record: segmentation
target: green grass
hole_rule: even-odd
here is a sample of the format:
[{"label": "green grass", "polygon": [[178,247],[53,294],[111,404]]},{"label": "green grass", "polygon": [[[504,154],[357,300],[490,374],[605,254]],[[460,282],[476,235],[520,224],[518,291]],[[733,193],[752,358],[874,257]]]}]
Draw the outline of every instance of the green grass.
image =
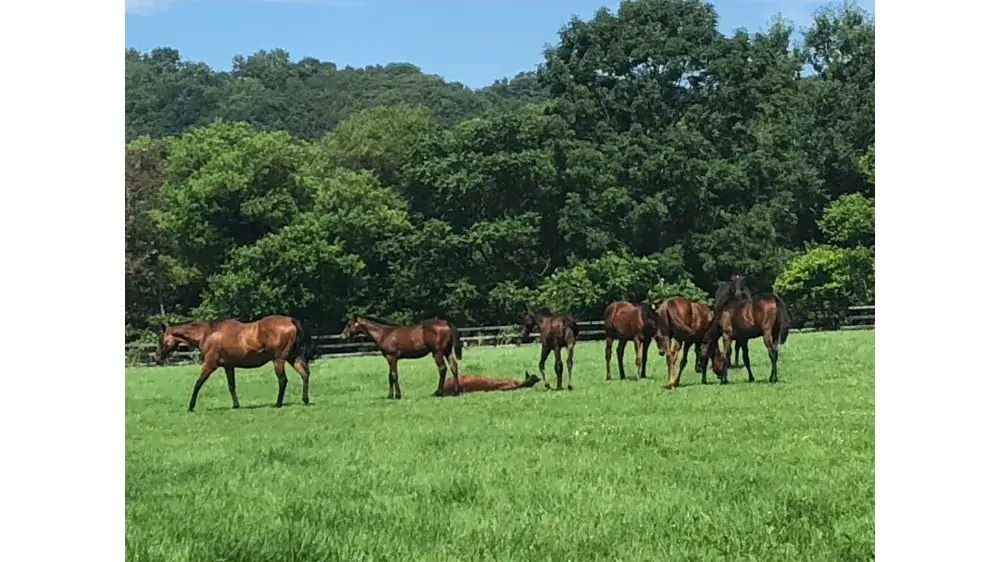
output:
[{"label": "green grass", "polygon": [[[874,331],[791,335],[778,364],[782,383],[769,386],[767,354],[758,338],[750,346],[757,384],[747,384],[745,369],[731,371],[729,386],[701,385],[690,360],[678,390],[666,391],[664,359],[650,352],[650,380],[604,382],[603,342],[578,346],[573,391],[557,393],[540,388],[439,399],[430,397],[437,384],[432,359],[400,361],[402,401],[388,401],[387,365],[381,357],[321,360],[313,364],[312,407],[302,407],[300,379],[290,370],[285,409],[275,410],[276,380],[270,367],[236,373],[242,410],[232,411],[223,371],[217,371],[201,391],[196,414],[186,412],[197,366],[126,370],[126,543],[128,560],[268,561],[303,560],[484,560],[669,560],[870,560],[874,558]],[[462,372],[495,377],[521,377],[538,362],[538,345],[515,348],[466,348]],[[634,377],[631,344],[626,355],[626,373]]]}]

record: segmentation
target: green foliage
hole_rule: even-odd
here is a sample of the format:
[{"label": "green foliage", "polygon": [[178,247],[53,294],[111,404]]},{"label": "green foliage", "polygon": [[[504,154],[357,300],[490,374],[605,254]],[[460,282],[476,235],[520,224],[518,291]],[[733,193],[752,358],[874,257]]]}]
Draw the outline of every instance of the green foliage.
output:
[{"label": "green foliage", "polygon": [[874,302],[874,250],[862,247],[850,249],[827,246],[815,246],[791,259],[786,268],[778,277],[774,284],[775,292],[783,298],[797,322],[815,326],[839,325],[843,320],[850,305],[862,302]]},{"label": "green foliage", "polygon": [[319,321],[327,317],[341,317],[346,311],[344,304],[351,288],[366,266],[359,256],[346,253],[341,245],[328,243],[322,224],[316,220],[304,220],[275,233],[266,235],[251,245],[234,250],[220,272],[209,279],[199,315],[203,317],[231,316],[249,321],[269,314],[286,314],[309,320]]},{"label": "green foliage", "polygon": [[859,169],[867,181],[874,186],[875,182],[875,148],[873,144],[860,160],[859,163]]},{"label": "green foliage", "polygon": [[[154,318],[215,314],[250,316],[284,311],[308,318],[316,330],[338,331],[348,310],[406,323],[437,315],[462,325],[517,322],[528,305],[542,305],[594,319],[611,300],[656,301],[679,294],[699,301],[734,270],[746,271],[755,290],[766,290],[780,274],[783,281],[816,319],[839,307],[873,299],[874,187],[874,21],[851,4],[821,9],[800,38],[788,21],[777,18],[760,30],[720,33],[714,8],[703,0],[635,0],[565,25],[541,67],[475,92],[402,63],[355,69],[307,58],[294,63],[282,49],[236,57],[231,72],[215,72],[202,64],[182,60],[176,50],[126,51],[126,136],[126,217],[126,323],[138,331],[155,324]],[[817,241],[836,248],[810,250]]]},{"label": "green foliage", "polygon": [[646,302],[655,308],[668,299],[675,297],[685,297],[689,299],[693,302],[708,303],[710,295],[687,278],[677,282],[667,282],[661,279],[648,291]]},{"label": "green foliage", "polygon": [[873,198],[868,198],[858,193],[853,193],[839,198],[826,209],[818,223],[827,243],[846,248],[855,246],[874,247],[875,243],[875,203]]},{"label": "green foliage", "polygon": [[181,60],[180,52],[170,48],[156,48],[146,54],[129,48],[125,54],[126,105],[126,140],[142,136],[161,137],[180,134],[193,127],[206,125],[217,119],[246,122],[266,130],[285,130],[298,139],[318,139],[358,112],[368,108],[404,105],[424,107],[437,123],[450,126],[472,116],[483,114],[495,108],[515,109],[528,102],[544,100],[545,94],[533,73],[527,73],[476,92],[458,83],[450,83],[438,76],[425,74],[414,65],[396,63],[359,68],[345,67],[308,57],[294,63],[285,50],[259,51],[248,56],[236,56],[231,72],[215,72],[206,64]]}]

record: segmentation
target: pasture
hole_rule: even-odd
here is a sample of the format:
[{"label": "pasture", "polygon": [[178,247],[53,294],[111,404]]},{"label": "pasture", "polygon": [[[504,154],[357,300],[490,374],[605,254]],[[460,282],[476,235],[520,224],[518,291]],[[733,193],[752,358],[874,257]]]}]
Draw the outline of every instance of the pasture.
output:
[{"label": "pasture", "polygon": [[[580,343],[576,349],[573,392],[546,391],[541,385],[525,390],[432,399],[438,375],[432,358],[399,361],[401,401],[386,400],[388,366],[382,357],[336,358],[313,362],[310,407],[300,404],[301,380],[291,375],[284,409],[275,409],[276,380],[271,366],[236,372],[241,410],[233,410],[221,368],[203,387],[195,414],[185,411],[199,367],[129,368],[126,372],[126,547],[128,560],[327,561],[578,560],[872,560],[874,554],[874,331],[791,334],[779,361],[780,384],[768,385],[769,362],[760,338],[749,342],[757,383],[747,384],[745,369],[732,369],[728,386],[720,387],[710,370],[708,385],[701,385],[691,353],[678,390],[666,391],[666,362],[651,348],[647,380],[604,380],[604,342]],[[466,347],[462,373],[517,379],[536,369],[540,348],[536,343],[517,347]],[[635,379],[631,345],[625,356],[626,374]],[[546,372],[555,386],[552,358]]]}]

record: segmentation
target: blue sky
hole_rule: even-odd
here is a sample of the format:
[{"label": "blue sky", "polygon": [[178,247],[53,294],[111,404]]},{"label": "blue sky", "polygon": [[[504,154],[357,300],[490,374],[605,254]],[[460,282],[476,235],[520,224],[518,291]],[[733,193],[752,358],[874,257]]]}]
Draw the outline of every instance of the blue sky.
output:
[{"label": "blue sky", "polygon": [[[185,59],[204,61],[218,70],[230,70],[233,55],[277,48],[288,50],[294,60],[309,56],[343,65],[359,66],[407,61],[430,73],[477,88],[491,84],[493,80],[532,68],[541,61],[544,44],[557,42],[559,29],[574,13],[587,20],[602,4],[617,9],[618,0],[132,0],[126,0],[126,46],[146,51],[161,45],[177,48]],[[814,9],[828,2],[809,0],[715,0],[721,28],[726,33],[741,26],[756,31],[779,11],[800,25],[807,24]],[[860,0],[856,3],[873,14],[875,0]]]}]

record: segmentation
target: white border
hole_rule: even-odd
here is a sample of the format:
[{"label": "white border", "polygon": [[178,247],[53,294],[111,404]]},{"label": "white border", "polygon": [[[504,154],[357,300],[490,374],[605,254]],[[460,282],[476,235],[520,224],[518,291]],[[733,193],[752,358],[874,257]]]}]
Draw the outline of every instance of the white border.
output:
[{"label": "white border", "polygon": [[124,248],[123,153],[124,131],[124,3],[56,0],[46,2],[10,2],[3,7],[4,31],[0,36],[4,55],[3,121],[3,218],[0,223],[3,240],[4,315],[0,321],[0,337],[6,357],[0,417],[3,455],[2,532],[5,560],[70,560],[83,556],[103,560],[124,559],[124,362],[120,346],[123,340]]},{"label": "white border", "polygon": [[997,338],[998,300],[980,296],[993,291],[995,277],[986,270],[996,262],[997,214],[997,93],[992,83],[997,3],[956,1],[936,4],[883,0],[877,4],[877,173],[881,190],[877,196],[877,293],[876,414],[876,553],[883,560],[984,560],[996,557],[998,462],[993,459],[1000,437],[996,414],[1000,405]]}]

